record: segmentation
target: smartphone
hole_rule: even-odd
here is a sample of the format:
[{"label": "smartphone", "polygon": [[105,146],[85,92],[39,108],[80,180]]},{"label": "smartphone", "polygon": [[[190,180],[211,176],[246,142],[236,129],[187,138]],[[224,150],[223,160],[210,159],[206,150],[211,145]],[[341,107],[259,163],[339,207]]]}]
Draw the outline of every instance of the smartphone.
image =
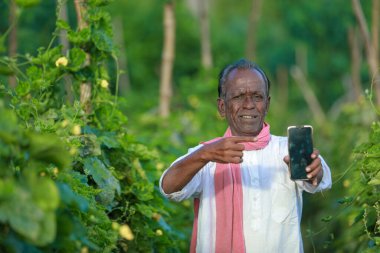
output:
[{"label": "smartphone", "polygon": [[308,180],[307,175],[306,168],[312,161],[311,155],[313,151],[313,130],[312,126],[308,125],[304,125],[300,126],[289,126],[287,130],[288,136],[288,149],[290,160],[289,166],[291,178],[293,180]]}]

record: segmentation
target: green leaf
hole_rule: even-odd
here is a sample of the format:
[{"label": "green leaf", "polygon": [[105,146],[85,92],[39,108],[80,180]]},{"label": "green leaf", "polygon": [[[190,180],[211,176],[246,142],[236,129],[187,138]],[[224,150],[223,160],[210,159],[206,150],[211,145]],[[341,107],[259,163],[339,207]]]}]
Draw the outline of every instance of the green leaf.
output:
[{"label": "green leaf", "polygon": [[156,209],[153,207],[149,205],[141,204],[136,204],[137,210],[146,217],[150,219],[152,218],[154,212],[156,212]]},{"label": "green leaf", "polygon": [[56,216],[54,212],[48,212],[44,214],[44,217],[39,224],[40,226],[38,235],[35,241],[36,241],[36,245],[42,245],[40,246],[46,245],[54,241],[54,240],[56,236]]},{"label": "green leaf", "polygon": [[80,140],[82,144],[82,146],[80,149],[80,154],[82,157],[89,156],[97,156],[101,155],[101,150],[99,142],[96,135],[92,134],[86,134],[82,136],[81,136]]},{"label": "green leaf", "polygon": [[58,181],[57,186],[59,190],[60,197],[62,202],[68,206],[73,206],[77,208],[81,211],[83,212],[87,212],[89,208],[89,204],[87,199],[80,195],[74,192],[73,191],[70,187],[70,186],[64,183],[59,183]]},{"label": "green leaf", "polygon": [[[30,185],[30,189],[32,189],[33,200],[36,205],[40,208],[45,211],[50,211],[55,210],[58,206],[60,201],[59,198],[59,192],[54,182],[46,178],[41,178],[35,179],[37,178],[32,177],[32,179],[29,183]],[[35,187],[36,184],[38,184],[38,187]]]},{"label": "green leaf", "polygon": [[58,139],[55,135],[51,134],[45,134],[41,135],[29,133],[27,136],[30,140],[30,145],[29,149],[31,158],[50,164],[51,163],[57,166],[62,169],[69,167],[71,162],[71,158],[69,153],[64,146],[61,140]]},{"label": "green leaf", "polygon": [[371,179],[368,183],[370,185],[375,186],[380,185],[380,179],[376,178]]},{"label": "green leaf", "polygon": [[[4,222],[8,222],[13,230],[23,236],[36,245],[42,246],[52,242],[54,240],[56,232],[56,227],[55,212],[59,202],[58,192],[53,182],[45,178],[37,178],[31,174],[29,180],[29,184],[21,184],[14,180],[10,180],[0,183],[0,199],[4,198],[4,193],[7,194],[7,201],[0,201],[0,220]],[[9,193],[9,189],[14,189],[10,195]]]},{"label": "green leaf", "polygon": [[30,80],[38,80],[42,78],[40,77],[44,74],[43,73],[42,69],[39,68],[35,65],[30,66],[27,70],[27,76],[28,76]]},{"label": "green leaf", "polygon": [[19,82],[15,89],[18,95],[20,96],[24,96],[28,94],[30,90],[30,84],[27,82]]},{"label": "green leaf", "polygon": [[139,200],[144,201],[148,201],[152,199],[153,199],[153,194],[154,188],[153,184],[152,184],[148,182],[136,182],[132,184],[131,189],[134,194]]},{"label": "green leaf", "polygon": [[100,30],[94,30],[92,35],[92,39],[95,45],[100,51],[111,52],[114,48],[112,38],[107,35],[106,34],[104,31]]},{"label": "green leaf", "polygon": [[85,64],[86,58],[86,54],[82,49],[78,48],[72,48],[69,52],[69,63],[68,68],[73,71],[77,71]]},{"label": "green leaf", "polygon": [[99,137],[98,138],[100,142],[108,148],[119,148],[120,146],[119,141],[118,143],[117,136],[114,134],[108,133]]},{"label": "green leaf", "polygon": [[98,187],[102,189],[102,193],[99,196],[100,202],[106,205],[110,204],[114,199],[115,191],[120,194],[120,186],[119,182],[112,174],[110,170],[108,170],[102,161],[95,157],[91,157],[84,160],[84,169],[86,174],[91,176],[94,180]]},{"label": "green leaf", "polygon": [[89,28],[83,28],[83,29],[77,32],[72,31],[68,31],[68,38],[70,42],[74,44],[81,45],[86,43],[90,41],[91,36],[89,35],[91,34]]},{"label": "green leaf", "polygon": [[71,29],[69,24],[65,21],[61,19],[58,19],[56,23],[57,28],[62,29],[68,31],[72,30]]}]

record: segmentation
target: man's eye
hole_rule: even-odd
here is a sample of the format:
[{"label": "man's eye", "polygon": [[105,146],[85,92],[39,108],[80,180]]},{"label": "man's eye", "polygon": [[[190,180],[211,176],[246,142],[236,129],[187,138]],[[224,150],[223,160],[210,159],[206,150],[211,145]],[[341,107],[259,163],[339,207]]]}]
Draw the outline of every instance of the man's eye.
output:
[{"label": "man's eye", "polygon": [[243,97],[243,96],[244,95],[241,94],[233,96],[233,99],[239,99]]}]

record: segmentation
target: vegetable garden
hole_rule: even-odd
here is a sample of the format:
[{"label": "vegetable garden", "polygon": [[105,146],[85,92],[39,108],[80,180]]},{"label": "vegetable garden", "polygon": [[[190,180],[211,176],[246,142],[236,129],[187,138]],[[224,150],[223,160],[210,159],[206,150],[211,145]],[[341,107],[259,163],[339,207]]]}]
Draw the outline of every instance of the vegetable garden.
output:
[{"label": "vegetable garden", "polygon": [[[237,37],[241,34],[242,20],[233,15],[233,10],[240,14],[252,3],[246,0],[240,7],[230,0],[214,1],[211,23],[215,29],[212,46],[216,64],[211,67],[201,66],[193,52],[199,51],[197,32],[191,10],[186,3],[195,1],[145,1],[137,2],[101,0],[71,1],[8,0],[0,5],[0,16],[9,16],[9,24],[0,25],[0,252],[188,252],[192,222],[192,204],[189,200],[178,204],[169,202],[160,195],[157,182],[163,171],[174,159],[199,142],[222,134],[226,125],[216,112],[216,77],[220,67],[245,53]],[[371,73],[369,64],[362,63],[359,74],[364,84],[357,99],[336,102],[354,89],[350,87],[347,93],[341,87],[343,73],[351,73],[348,46],[337,48],[345,40],[334,29],[346,31],[348,26],[357,23],[345,1],[336,1],[335,6],[298,0],[299,7],[271,1],[262,4],[262,28],[257,33],[258,62],[267,67],[274,82],[269,120],[274,134],[283,135],[287,125],[311,122],[315,127],[316,144],[329,163],[333,173],[333,189],[318,196],[305,195],[303,229],[306,252],[378,252],[380,248],[380,135],[379,106],[376,93],[379,77]],[[170,115],[160,115],[158,107],[158,69],[165,61],[160,62],[165,26],[161,28],[162,9],[169,4],[174,7],[177,22],[176,57],[174,65],[172,98]],[[318,116],[302,91],[302,79],[299,69],[308,73],[309,87],[319,101],[323,116]],[[22,28],[23,22],[42,10],[48,21],[54,20],[48,29]],[[121,61],[124,44],[117,43],[116,35],[122,32],[128,43],[130,66],[126,68]],[[11,54],[12,29],[19,26],[18,53]],[[374,5],[363,0],[363,13],[368,16],[379,1],[373,0]],[[127,28],[117,29],[113,22],[120,13]],[[324,24],[313,26],[306,19],[314,15]],[[305,59],[305,49],[317,46],[322,53],[308,51],[311,57]],[[330,8],[341,9],[343,21],[337,20],[336,14]],[[372,37],[379,33],[379,28],[372,19]],[[68,8],[68,18],[62,18],[62,8]],[[281,78],[283,66],[291,77]],[[325,44],[318,44],[326,34],[330,36]],[[126,87],[127,73],[134,87]],[[11,22],[12,5],[15,9],[16,18]],[[289,52],[288,45],[302,45]],[[322,70],[320,66],[327,62],[332,65]],[[309,70],[300,63],[308,61]],[[332,60],[329,52],[335,50],[335,56]],[[283,44],[283,48],[277,46],[273,41]],[[231,33],[216,33],[224,29]]]}]

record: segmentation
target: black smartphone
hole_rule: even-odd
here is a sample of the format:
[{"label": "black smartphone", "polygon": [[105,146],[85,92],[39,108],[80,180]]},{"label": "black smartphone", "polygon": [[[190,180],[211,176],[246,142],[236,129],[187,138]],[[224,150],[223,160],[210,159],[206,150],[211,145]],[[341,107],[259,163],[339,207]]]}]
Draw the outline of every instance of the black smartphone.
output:
[{"label": "black smartphone", "polygon": [[311,155],[313,151],[313,130],[312,126],[308,125],[303,125],[301,126],[289,126],[287,130],[288,134],[288,148],[290,160],[290,164],[289,164],[291,179],[294,180],[308,180],[307,175],[306,168],[312,161]]}]

